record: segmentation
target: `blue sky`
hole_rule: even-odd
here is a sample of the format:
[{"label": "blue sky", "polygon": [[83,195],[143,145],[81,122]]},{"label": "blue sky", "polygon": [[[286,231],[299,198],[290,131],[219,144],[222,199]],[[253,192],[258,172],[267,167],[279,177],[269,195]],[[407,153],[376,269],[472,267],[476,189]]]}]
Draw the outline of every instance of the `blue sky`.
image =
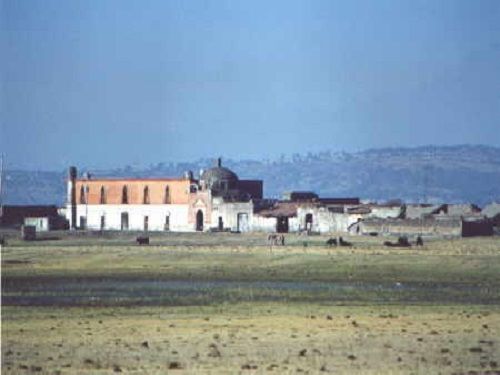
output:
[{"label": "blue sky", "polygon": [[71,164],[99,167],[146,165],[163,161],[179,161],[218,156],[237,158],[272,158],[284,154],[337,150],[351,151],[377,147],[478,143],[500,146],[500,1],[471,0],[315,1],[255,1],[3,0],[1,18],[1,119],[0,147],[11,167],[61,169]]}]

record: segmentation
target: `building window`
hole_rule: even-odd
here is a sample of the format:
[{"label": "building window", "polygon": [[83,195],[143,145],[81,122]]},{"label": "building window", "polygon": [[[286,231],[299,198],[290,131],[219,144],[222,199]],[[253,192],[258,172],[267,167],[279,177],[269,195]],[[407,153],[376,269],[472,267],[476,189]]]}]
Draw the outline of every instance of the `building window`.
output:
[{"label": "building window", "polygon": [[121,230],[128,230],[129,226],[129,217],[127,212],[122,212],[121,215]]},{"label": "building window", "polygon": [[170,229],[170,217],[168,214],[165,218],[164,230],[167,231],[171,230]]},{"label": "building window", "polygon": [[170,190],[168,184],[165,188],[164,201],[165,204],[169,204],[171,203]]},{"label": "building window", "polygon": [[145,188],[144,186],[143,197],[143,204],[149,204],[150,202],[149,193],[149,189],[147,185]]},{"label": "building window", "polygon": [[100,195],[100,204],[106,204],[106,199],[105,190],[104,186],[101,186]]},{"label": "building window", "polygon": [[84,230],[87,229],[87,218],[84,216],[80,216],[80,229]]},{"label": "building window", "polygon": [[86,199],[85,188],[82,184],[80,191],[80,204],[86,204]]},{"label": "building window", "polygon": [[103,215],[101,215],[100,222],[100,229],[103,230],[105,229],[105,216]]},{"label": "building window", "polygon": [[128,191],[127,186],[123,186],[122,193],[122,204],[128,204]]},{"label": "building window", "polygon": [[144,231],[147,232],[149,227],[149,218],[148,216],[144,216],[144,223],[143,228],[144,226]]}]

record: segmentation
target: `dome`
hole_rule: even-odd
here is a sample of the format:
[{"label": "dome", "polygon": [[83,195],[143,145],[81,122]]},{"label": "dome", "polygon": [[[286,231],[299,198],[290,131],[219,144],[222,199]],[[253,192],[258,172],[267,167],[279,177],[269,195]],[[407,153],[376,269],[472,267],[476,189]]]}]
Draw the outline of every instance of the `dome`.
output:
[{"label": "dome", "polygon": [[231,181],[237,181],[238,179],[237,175],[233,172],[227,168],[223,167],[215,167],[207,170],[203,172],[201,176],[201,180],[208,181],[222,180]]},{"label": "dome", "polygon": [[238,183],[238,176],[234,172],[227,168],[221,166],[221,159],[219,158],[215,167],[209,169],[203,172],[200,178],[205,188],[211,189],[213,193],[217,193],[226,192],[230,189],[234,189]]}]

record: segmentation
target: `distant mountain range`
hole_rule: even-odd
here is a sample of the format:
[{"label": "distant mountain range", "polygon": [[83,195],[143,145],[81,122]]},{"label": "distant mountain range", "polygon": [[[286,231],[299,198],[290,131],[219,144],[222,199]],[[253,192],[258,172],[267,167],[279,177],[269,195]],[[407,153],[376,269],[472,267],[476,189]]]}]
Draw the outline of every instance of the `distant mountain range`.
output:
[{"label": "distant mountain range", "polygon": [[[223,165],[235,171],[242,179],[262,179],[264,183],[265,197],[278,198],[286,191],[313,191],[324,197],[354,197],[381,202],[396,199],[400,199],[406,202],[421,202],[474,203],[482,206],[492,201],[500,201],[500,147],[460,145],[456,146],[428,146],[413,148],[398,148],[372,149],[354,153],[334,152],[309,153],[305,155],[296,154],[274,160],[223,160]],[[56,172],[9,170],[4,173],[4,204],[64,204],[66,195],[66,171]],[[202,159],[193,162],[175,163],[160,163],[141,169],[128,166],[119,169],[90,171],[93,176],[165,177],[182,176],[185,171],[192,170],[196,178],[200,170],[213,167],[213,160]]]}]

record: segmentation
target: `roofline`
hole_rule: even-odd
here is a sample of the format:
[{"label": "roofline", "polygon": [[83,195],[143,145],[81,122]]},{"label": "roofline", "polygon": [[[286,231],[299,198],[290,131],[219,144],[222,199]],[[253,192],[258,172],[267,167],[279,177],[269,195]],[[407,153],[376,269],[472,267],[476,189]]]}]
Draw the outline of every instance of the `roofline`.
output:
[{"label": "roofline", "polygon": [[74,180],[77,182],[105,182],[110,181],[108,182],[131,181],[166,181],[184,181],[195,182],[199,181],[195,179],[175,178],[118,178],[120,177],[115,178],[109,177],[111,178],[93,178],[89,179],[81,178]]}]

